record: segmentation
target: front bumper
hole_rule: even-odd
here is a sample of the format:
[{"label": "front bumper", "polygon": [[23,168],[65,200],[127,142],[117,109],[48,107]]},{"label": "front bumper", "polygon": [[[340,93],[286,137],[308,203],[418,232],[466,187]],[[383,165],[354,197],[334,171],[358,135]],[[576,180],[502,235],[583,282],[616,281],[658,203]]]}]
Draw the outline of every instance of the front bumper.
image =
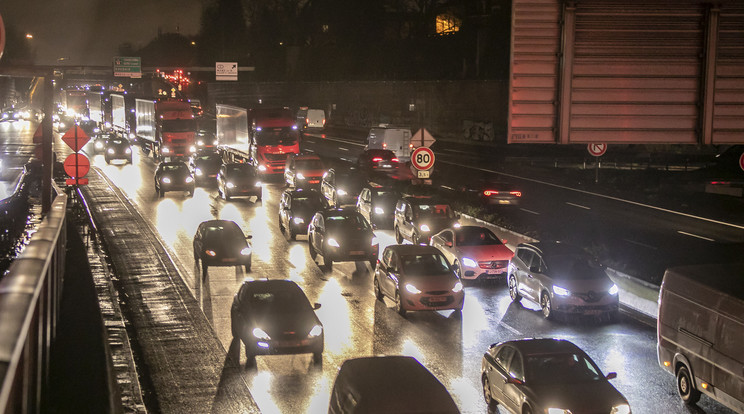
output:
[{"label": "front bumper", "polygon": [[257,339],[251,336],[247,343],[251,353],[255,355],[276,355],[291,354],[316,353],[322,353],[324,349],[324,335],[312,338],[307,337],[303,338],[294,337],[277,339],[265,340]]},{"label": "front bumper", "polygon": [[329,260],[340,262],[347,261],[376,261],[378,258],[378,245],[365,248],[352,248],[350,249],[342,247],[337,248],[329,246],[326,246],[325,255]]},{"label": "front bumper", "polygon": [[229,188],[225,190],[227,196],[232,197],[249,197],[253,196],[260,197],[262,194],[262,187],[248,186],[246,187],[241,187]]},{"label": "front bumper", "polygon": [[456,292],[438,292],[434,294],[431,292],[423,292],[419,294],[413,294],[409,292],[401,292],[403,302],[405,310],[415,311],[424,310],[437,310],[462,309],[464,301],[464,291]]},{"label": "front bumper", "polygon": [[250,265],[252,260],[252,255],[240,255],[236,257],[217,257],[205,256],[201,259],[204,264],[208,266],[241,266]]},{"label": "front bumper", "polygon": [[552,294],[552,306],[554,311],[561,313],[580,315],[599,315],[607,313],[616,312],[619,308],[619,300],[618,295],[611,295],[607,294],[602,298],[593,302],[588,302],[574,294],[567,296],[561,296]]}]

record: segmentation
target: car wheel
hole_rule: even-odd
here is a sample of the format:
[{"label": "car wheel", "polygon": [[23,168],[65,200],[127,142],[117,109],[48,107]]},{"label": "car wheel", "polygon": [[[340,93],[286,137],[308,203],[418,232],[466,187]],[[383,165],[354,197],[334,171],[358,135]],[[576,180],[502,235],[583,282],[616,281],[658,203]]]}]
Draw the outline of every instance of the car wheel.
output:
[{"label": "car wheel", "polygon": [[111,160],[109,158],[105,158],[105,162],[108,164],[110,164]]},{"label": "car wheel", "polygon": [[313,355],[312,359],[314,364],[317,365],[321,365],[322,363],[322,352],[314,352]]},{"label": "car wheel", "polygon": [[701,392],[696,389],[695,388],[694,384],[689,371],[686,366],[681,366],[677,372],[676,379],[677,377],[677,390],[679,395],[685,404],[692,405],[698,402],[701,396]]},{"label": "car wheel", "polygon": [[395,230],[395,239],[398,245],[403,243],[403,238],[398,227],[396,225]]},{"label": "car wheel", "polygon": [[194,193],[194,190],[189,190],[191,191],[187,191],[189,192],[187,193],[189,197],[193,197]]},{"label": "car wheel", "polygon": [[228,192],[224,192],[224,197],[225,201],[231,201],[231,197],[226,193]]},{"label": "car wheel", "polygon": [[246,349],[246,368],[256,367],[256,355],[252,353],[251,352],[247,342],[244,341],[244,345]]},{"label": "car wheel", "polygon": [[251,272],[251,266],[252,268],[251,261],[248,262],[248,263],[244,265],[245,272]]},{"label": "car wheel", "polygon": [[309,252],[311,259],[315,260],[317,256],[317,253],[314,248],[312,244],[312,240],[313,239],[309,238],[308,243],[309,248]]},{"label": "car wheel", "polygon": [[292,229],[293,228],[289,228],[288,231],[288,233],[290,240],[294,241],[295,240],[297,235]]},{"label": "car wheel", "polygon": [[401,315],[402,317],[406,317],[406,311],[404,307],[402,299],[400,295],[399,291],[396,291],[395,301],[396,309],[397,313]]},{"label": "car wheel", "polygon": [[323,255],[324,266],[324,270],[327,272],[331,272],[333,267],[333,260],[327,258],[325,257],[327,256]]},{"label": "car wheel", "polygon": [[518,302],[521,300],[521,296],[518,290],[518,285],[516,277],[514,274],[510,275],[508,281],[509,293],[511,298],[513,302]]},{"label": "car wheel", "polygon": [[491,392],[490,383],[487,376],[485,374],[482,379],[483,395],[484,399],[490,411],[491,410],[495,410],[497,403],[493,398]]},{"label": "car wheel", "polygon": [[379,281],[376,276],[373,281],[374,287],[374,292],[375,296],[378,301],[384,301],[384,295],[381,290],[379,283]]},{"label": "car wheel", "polygon": [[164,197],[165,193],[165,191],[161,189],[160,191],[159,189],[159,197],[162,198]]},{"label": "car wheel", "polygon": [[256,198],[256,202],[258,202],[262,201],[262,195],[258,195]]},{"label": "car wheel", "polygon": [[522,414],[532,414],[532,411],[530,407],[526,406],[525,406],[522,411]]},{"label": "car wheel", "polygon": [[553,319],[554,313],[552,310],[552,303],[549,294],[544,292],[541,296],[540,303],[543,315],[547,319]]}]

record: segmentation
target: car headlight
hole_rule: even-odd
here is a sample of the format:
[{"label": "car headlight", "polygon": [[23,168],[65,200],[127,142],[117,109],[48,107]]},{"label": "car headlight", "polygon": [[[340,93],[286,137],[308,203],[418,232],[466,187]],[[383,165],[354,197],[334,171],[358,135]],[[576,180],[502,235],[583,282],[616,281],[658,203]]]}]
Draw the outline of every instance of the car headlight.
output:
[{"label": "car headlight", "polygon": [[99,141],[96,141],[94,145],[95,148],[98,149],[103,149],[104,145],[103,142]]},{"label": "car headlight", "polygon": [[256,181],[254,185],[256,187],[261,187],[262,185],[263,184],[259,181]]},{"label": "car headlight", "polygon": [[411,293],[415,294],[419,294],[422,292],[418,288],[411,284],[406,284],[405,287],[406,290]]},{"label": "car headlight", "polygon": [[171,179],[168,177],[163,177],[162,180],[163,183],[167,184],[171,183]]},{"label": "car headlight", "polygon": [[194,181],[192,177],[190,176],[186,178],[185,181],[186,183],[190,183]]},{"label": "car headlight", "polygon": [[227,182],[226,185],[227,188],[233,188],[236,186],[231,182]]},{"label": "car headlight", "polygon": [[453,227],[456,228],[460,228],[461,226],[461,224],[456,222],[456,223],[453,224]]},{"label": "car headlight", "polygon": [[614,406],[611,411],[611,414],[630,414],[631,410],[628,404],[621,404]]},{"label": "car headlight", "polygon": [[374,210],[375,214],[381,215],[385,213],[383,209],[384,208],[379,207],[375,207]]},{"label": "car headlight", "polygon": [[216,256],[216,252],[212,250],[205,250],[205,253],[208,255],[212,257]]},{"label": "car headlight", "polygon": [[203,175],[203,171],[202,173],[201,169],[197,168],[194,170],[196,175],[198,176],[202,176]]},{"label": "car headlight", "polygon": [[547,414],[571,414],[571,411],[566,409],[554,408],[548,408],[547,412],[549,413]]},{"label": "car headlight", "polygon": [[294,223],[298,225],[304,224],[304,219],[301,217],[294,217],[293,220]]},{"label": "car headlight", "polygon": [[162,149],[162,153],[166,154],[170,153],[170,148],[166,147],[163,147]]},{"label": "car headlight", "polygon": [[475,267],[477,266],[477,262],[474,260],[466,257],[462,259],[463,265],[467,266],[468,267]]},{"label": "car headlight", "polygon": [[8,114],[7,113],[3,113],[2,115],[2,119],[4,119],[8,118]]},{"label": "car headlight", "polygon": [[258,167],[258,170],[262,172],[266,171],[266,166],[262,164],[261,163]]},{"label": "car headlight", "polygon": [[310,337],[317,337],[321,335],[323,331],[323,329],[321,325],[317,325],[316,323],[310,331],[308,335]]},{"label": "car headlight", "polygon": [[619,289],[617,285],[615,284],[613,284],[608,291],[609,294],[612,295],[617,295],[619,291]]},{"label": "car headlight", "polygon": [[131,154],[132,152],[131,148],[126,148],[125,153],[127,154]]},{"label": "car headlight", "polygon": [[251,248],[249,247],[244,247],[240,252],[240,254],[246,256],[251,254]]},{"label": "car headlight", "polygon": [[197,147],[195,146],[191,146],[189,149],[191,153],[195,153],[197,151]]},{"label": "car headlight", "polygon": [[343,196],[347,195],[347,192],[346,191],[342,189],[338,189],[337,192],[338,195]]},{"label": "car headlight", "polygon": [[218,144],[218,140],[214,140],[213,143],[214,146],[217,146]]},{"label": "car headlight", "polygon": [[458,283],[457,281],[452,289],[452,292],[456,293],[461,291],[463,288],[463,286],[461,282],[459,280]]},{"label": "car headlight", "polygon": [[296,175],[296,179],[303,180],[305,179],[304,175],[300,172],[297,172]]},{"label": "car headlight", "polygon": [[333,238],[329,238],[327,242],[329,246],[336,247],[336,248],[340,247],[339,243]]},{"label": "car headlight", "polygon": [[115,152],[113,148],[110,148],[107,150],[108,154],[114,154]]},{"label": "car headlight", "polygon": [[554,285],[553,288],[554,293],[561,296],[566,296],[570,295],[570,293],[567,289]]},{"label": "car headlight", "polygon": [[200,140],[197,142],[198,147],[199,146],[204,146],[204,141]]},{"label": "car headlight", "polygon": [[423,224],[420,226],[420,230],[423,232],[429,232],[430,230],[429,226],[425,224]]},{"label": "car headlight", "polygon": [[271,340],[271,338],[265,331],[260,328],[254,328],[252,332],[253,336],[258,339],[265,340]]}]

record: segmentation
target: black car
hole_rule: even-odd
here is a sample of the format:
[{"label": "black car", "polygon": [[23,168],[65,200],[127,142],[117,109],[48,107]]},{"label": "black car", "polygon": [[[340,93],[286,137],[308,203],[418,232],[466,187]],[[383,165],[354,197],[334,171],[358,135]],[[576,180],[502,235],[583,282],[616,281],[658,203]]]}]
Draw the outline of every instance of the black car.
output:
[{"label": "black car", "polygon": [[252,247],[248,241],[252,236],[245,236],[235,221],[223,220],[211,220],[200,223],[193,240],[193,251],[195,263],[201,262],[203,276],[207,276],[208,266],[244,266],[246,272],[251,271],[252,253]]},{"label": "black car", "polygon": [[279,206],[279,226],[282,232],[286,231],[291,240],[295,240],[298,234],[304,235],[307,234],[309,224],[316,212],[324,210],[328,207],[326,199],[318,192],[314,190],[288,190],[283,191]]},{"label": "black car", "polygon": [[262,184],[253,166],[247,163],[226,163],[221,166],[217,177],[218,187],[218,192],[227,202],[233,197],[250,197],[255,196],[257,201],[262,200]]},{"label": "black car", "polygon": [[247,366],[255,366],[257,355],[291,354],[312,353],[314,363],[321,364],[324,347],[324,333],[323,326],[314,311],[321,306],[317,303],[311,305],[306,295],[295,282],[288,280],[250,280],[244,282],[235,296],[231,308],[231,327],[233,338],[240,340],[246,348]]},{"label": "black car", "polygon": [[326,270],[331,271],[333,261],[368,261],[372,267],[377,263],[379,244],[371,226],[364,217],[353,208],[345,209],[329,209],[315,213],[308,230],[308,240],[310,256],[314,261],[318,253],[323,256],[323,263]]},{"label": "black car", "polygon": [[360,169],[368,173],[381,172],[393,172],[397,170],[400,163],[400,161],[392,150],[382,149],[367,149],[358,156],[357,165]]},{"label": "black car", "polygon": [[132,153],[131,144],[128,139],[118,136],[112,136],[106,140],[104,148],[104,155],[106,163],[108,164],[113,160],[125,160],[131,164],[132,162]]},{"label": "black car", "polygon": [[446,202],[430,196],[405,196],[398,200],[395,211],[394,230],[397,243],[401,244],[404,240],[408,240],[415,244],[429,244],[431,236],[449,227],[459,227],[458,216]]},{"label": "black car", "polygon": [[365,183],[365,179],[358,169],[353,168],[340,170],[331,168],[324,175],[321,181],[321,192],[333,207],[338,207],[349,204],[356,204],[358,195]]},{"label": "black car", "polygon": [[391,188],[373,184],[369,184],[361,191],[356,205],[357,209],[365,218],[369,223],[378,228],[393,229],[395,207],[397,202],[402,196],[401,192]]},{"label": "black car", "polygon": [[192,155],[189,160],[189,165],[192,171],[197,184],[202,184],[217,183],[217,176],[222,165],[222,158],[219,153],[209,150],[202,150]]},{"label": "black car", "polygon": [[164,197],[166,191],[187,191],[189,196],[193,196],[195,187],[193,177],[187,164],[182,161],[173,161],[171,162],[161,162],[156,169],[154,177],[155,189],[159,196]]}]

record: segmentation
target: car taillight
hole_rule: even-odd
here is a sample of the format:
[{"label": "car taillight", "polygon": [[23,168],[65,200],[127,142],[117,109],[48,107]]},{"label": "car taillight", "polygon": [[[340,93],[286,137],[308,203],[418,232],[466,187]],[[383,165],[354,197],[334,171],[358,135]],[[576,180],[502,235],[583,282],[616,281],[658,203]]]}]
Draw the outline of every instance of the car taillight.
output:
[{"label": "car taillight", "polygon": [[486,190],[482,192],[484,193],[483,194],[488,197],[492,195],[498,195],[499,193],[498,191],[490,190]]},{"label": "car taillight", "polygon": [[397,158],[393,158],[392,157],[391,162],[398,163],[399,161],[399,159]]},{"label": "car taillight", "polygon": [[378,162],[382,161],[382,157],[373,157],[372,161],[374,162]]},{"label": "car taillight", "polygon": [[513,195],[517,197],[521,197],[522,195],[520,191],[510,191],[510,194]]}]

